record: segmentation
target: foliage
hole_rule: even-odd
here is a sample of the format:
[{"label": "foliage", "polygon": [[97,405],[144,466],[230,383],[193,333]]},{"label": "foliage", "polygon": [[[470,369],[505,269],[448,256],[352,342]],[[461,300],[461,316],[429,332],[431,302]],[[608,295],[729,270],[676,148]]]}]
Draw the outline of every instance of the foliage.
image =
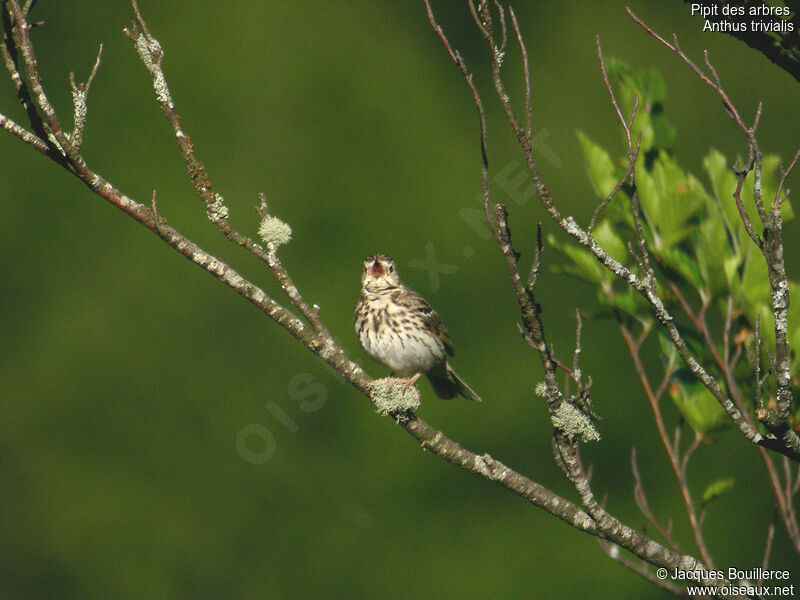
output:
[{"label": "foliage", "polygon": [[[675,129],[668,122],[662,104],[667,89],[660,75],[652,70],[637,74],[620,61],[609,61],[609,76],[614,79],[623,111],[631,111],[638,96],[639,104],[632,130],[641,145],[636,161],[635,193],[642,213],[641,225],[651,264],[657,270],[659,295],[667,301],[672,314],[688,314],[677,324],[690,347],[703,364],[714,364],[714,355],[696,321],[713,323],[719,331],[726,329],[731,333],[732,352],[744,357],[754,346],[754,333],[758,323],[761,339],[767,348],[774,348],[775,336],[767,268],[764,258],[747,234],[734,199],[738,179],[730,167],[732,161],[716,149],[710,149],[702,162],[708,188],[697,176],[681,168],[670,148],[676,137]],[[598,302],[619,319],[649,326],[655,321],[638,293],[599,264],[588,251],[550,235],[549,241],[567,259],[558,269],[596,286]],[[629,182],[621,188],[602,213],[593,234],[598,244],[631,269],[642,259],[636,243],[635,225],[631,210],[634,188]],[[708,390],[681,367],[676,369],[668,392],[678,409],[697,433],[705,436],[729,425],[729,419]],[[583,132],[578,132],[593,189],[601,201],[610,195],[629,167],[626,155],[617,158]],[[776,196],[779,177],[779,157],[765,154],[763,162],[762,197],[769,201]],[[753,195],[753,171],[749,173],[741,189],[741,200],[753,223],[759,222]],[[753,369],[743,360],[735,371],[736,383],[743,390],[755,390]],[[661,336],[658,347],[664,364],[676,365],[675,348]],[[794,358],[791,370],[796,373],[800,351],[800,328],[795,327],[789,337]],[[800,319],[800,303],[790,305],[789,323],[796,324]],[[785,222],[794,216],[788,199],[782,206],[782,216]],[[719,341],[713,346],[720,357],[726,352],[722,335],[716,335]],[[683,303],[700,303],[692,319]],[[790,294],[800,291],[798,282],[790,282]],[[763,389],[774,402],[774,390]],[[769,367],[762,355],[762,370]],[[718,367],[714,375],[723,375]]]}]

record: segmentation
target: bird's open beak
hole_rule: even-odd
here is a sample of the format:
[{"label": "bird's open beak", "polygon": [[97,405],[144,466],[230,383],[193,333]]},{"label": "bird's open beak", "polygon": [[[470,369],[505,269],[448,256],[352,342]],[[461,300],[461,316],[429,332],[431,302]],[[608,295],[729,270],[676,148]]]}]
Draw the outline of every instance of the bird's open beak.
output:
[{"label": "bird's open beak", "polygon": [[382,276],[386,274],[379,262],[375,261],[371,267],[370,266],[369,274],[373,276]]}]

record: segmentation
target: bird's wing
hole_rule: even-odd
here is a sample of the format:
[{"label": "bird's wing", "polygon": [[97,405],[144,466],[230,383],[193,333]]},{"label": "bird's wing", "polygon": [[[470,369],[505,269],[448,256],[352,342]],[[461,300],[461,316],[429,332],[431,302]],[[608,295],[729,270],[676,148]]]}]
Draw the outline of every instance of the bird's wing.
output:
[{"label": "bird's wing", "polygon": [[430,328],[435,335],[442,343],[448,355],[453,356],[454,350],[450,340],[448,331],[439,315],[422,296],[412,290],[408,290],[410,296],[412,308],[419,312],[425,325]]}]

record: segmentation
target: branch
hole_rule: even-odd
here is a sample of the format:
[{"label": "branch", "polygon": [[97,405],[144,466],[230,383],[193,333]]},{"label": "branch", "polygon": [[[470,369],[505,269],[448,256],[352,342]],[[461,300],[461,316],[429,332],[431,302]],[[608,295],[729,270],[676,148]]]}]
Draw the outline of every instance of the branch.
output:
[{"label": "branch", "polygon": [[[737,29],[723,32],[746,44],[751,48],[761,53],[773,63],[800,82],[800,50],[797,44],[798,31],[788,32],[775,31],[770,34],[765,32],[755,31],[750,28],[743,30]],[[749,1],[710,0],[710,4],[722,7],[727,5],[742,6],[746,7],[751,5]],[[734,17],[722,14],[721,18],[731,23],[736,22]],[[797,23],[797,14],[795,13],[793,22]],[[690,4],[692,0],[684,0],[685,4]]]},{"label": "branch", "polygon": [[[495,236],[508,266],[511,282],[522,314],[525,337],[538,354],[545,373],[545,392],[555,430],[552,442],[555,459],[580,496],[582,504],[596,525],[599,536],[629,551],[654,565],[689,570],[703,567],[702,563],[689,555],[682,555],[666,548],[622,523],[601,507],[592,494],[588,478],[580,464],[576,438],[557,426],[556,411],[567,401],[560,392],[556,379],[557,364],[548,348],[538,306],[533,299],[532,286],[523,286],[516,266],[518,255],[513,248],[506,209],[499,203],[495,208],[495,221],[486,216],[491,226],[494,222]],[[587,233],[578,227],[571,217],[564,219],[555,208],[547,188],[539,177],[531,152],[531,139],[518,123],[500,76],[502,54],[493,37],[494,28],[488,2],[482,1],[478,7],[470,0],[469,5],[475,24],[487,42],[492,60],[492,73],[496,91],[509,121],[524,151],[534,185],[545,208],[554,220],[570,233],[583,239],[584,245],[594,247],[604,255],[604,260],[616,262],[616,267],[627,272],[632,283],[637,281],[637,277],[600,249]],[[434,17],[429,0],[424,0],[431,25],[468,84],[480,116],[480,132],[482,156],[482,179],[484,206],[488,208],[489,200],[485,121],[482,103],[469,73],[458,53],[454,51]],[[500,26],[505,40],[505,23],[502,6],[495,3],[501,15]],[[533,281],[539,265],[539,257],[537,252],[529,281]],[[720,586],[727,582],[706,577],[705,585]],[[512,15],[512,21],[518,41],[523,42],[516,19]]]},{"label": "branch", "polygon": [[664,527],[656,518],[649,506],[640,475],[636,458],[636,449],[634,445],[631,451],[631,468],[634,479],[634,498],[638,507],[649,523],[651,523],[664,538],[673,550],[678,551],[679,547],[672,537],[671,532],[671,522],[669,527]]},{"label": "branch", "polygon": [[[137,21],[126,33],[133,42],[152,77],[157,100],[164,111],[185,161],[196,191],[205,204],[209,217],[231,241],[244,247],[268,265],[291,301],[308,320],[308,325],[253,283],[242,276],[219,257],[211,255],[169,224],[157,210],[155,191],[149,206],[134,200],[87,166],[77,145],[62,133],[56,113],[49,103],[38,78],[34,48],[27,32],[30,27],[25,21],[26,10],[21,9],[16,0],[3,0],[3,21],[13,22],[14,36],[11,49],[24,57],[25,79],[19,78],[21,93],[29,97],[35,110],[29,114],[34,128],[40,111],[46,115],[45,126],[54,134],[47,142],[0,114],[0,122],[4,129],[68,169],[95,193],[156,234],[176,251],[242,296],[340,374],[344,379],[369,399],[372,380],[358,364],[350,360],[325,327],[314,307],[309,307],[278,259],[275,244],[268,244],[267,251],[229,227],[220,196],[212,191],[210,182],[202,164],[196,157],[188,134],[182,129],[161,65],[163,50],[150,33],[134,0],[132,4]],[[452,464],[495,482],[581,531],[596,535],[597,530],[591,518],[576,505],[485,454],[481,455],[467,450],[412,413],[405,413],[401,420],[406,431],[421,443],[422,447]],[[262,217],[266,214],[266,203],[261,195]],[[35,85],[34,93],[28,96],[28,88]],[[65,151],[53,153],[54,146]]]},{"label": "branch", "polygon": [[598,539],[601,547],[606,555],[613,560],[619,563],[658,587],[677,596],[683,597],[687,596],[686,589],[674,584],[666,579],[661,579],[648,568],[648,564],[644,561],[635,562],[620,552],[619,547],[604,540]]},{"label": "branch", "polygon": [[71,142],[74,146],[76,151],[79,151],[83,140],[83,132],[86,122],[88,111],[87,102],[88,92],[100,65],[103,48],[102,43],[100,45],[95,63],[86,82],[81,84],[75,84],[74,73],[70,73],[69,79],[72,93],[74,108],[74,127],[73,132],[68,136]]},{"label": "branch", "polygon": [[[486,21],[488,13],[484,10],[479,18],[474,5],[470,2],[473,17],[487,44],[492,58],[492,80],[502,108],[523,152],[532,182],[542,205],[553,221],[582,246],[590,251],[607,269],[634,289],[649,303],[655,317],[663,327],[687,368],[714,396],[744,437],[753,443],[786,455],[796,461],[800,461],[800,439],[797,446],[784,440],[766,438],[749,423],[722,389],[716,379],[696,360],[683,339],[671,315],[658,294],[652,277],[640,277],[612,256],[594,240],[591,232],[577,224],[573,217],[564,217],[556,207],[549,189],[542,180],[532,153],[532,141],[520,125],[513,109],[512,103],[501,76],[501,66],[495,41],[491,32],[481,20]],[[433,22],[434,28],[440,32],[441,28]],[[521,34],[517,31],[517,38],[521,39]]]},{"label": "branch", "polygon": [[[762,438],[744,418],[737,425],[747,438],[762,446],[780,453],[800,463],[800,438],[788,425],[792,394],[788,334],[789,285],[785,270],[782,233],[781,194],[786,177],[795,164],[800,153],[796,154],[788,169],[782,173],[778,191],[768,210],[762,200],[762,154],[755,134],[761,115],[760,102],[752,126],[747,126],[736,108],[723,89],[719,77],[705,52],[704,60],[710,76],[688,58],[681,48],[674,34],[672,44],[668,42],[637,17],[630,9],[625,8],[630,17],[648,33],[676,55],[720,96],[728,112],[747,138],[748,154],[747,166],[737,172],[738,180],[734,198],[741,218],[747,233],[762,253],[766,262],[771,292],[776,338],[774,375],[776,382],[777,410],[759,409],[755,415],[775,439]],[[753,171],[753,198],[764,231],[763,238],[757,234],[741,201],[740,194],[744,180],[750,170]],[[726,402],[733,404],[729,399],[722,399],[707,385],[724,407]]]},{"label": "branch", "polygon": [[[634,363],[634,367],[639,377],[652,411],[659,435],[668,457],[674,475],[679,487],[696,545],[707,566],[713,569],[713,561],[707,547],[686,478],[686,464],[692,452],[687,451],[682,462],[680,458],[678,443],[671,445],[664,423],[660,407],[660,399],[668,384],[672,375],[672,369],[668,365],[663,379],[657,390],[653,390],[641,359],[640,349],[645,337],[635,340],[625,325],[621,323],[619,325],[622,336],[626,343]],[[699,438],[695,438],[695,444],[699,442]]]}]

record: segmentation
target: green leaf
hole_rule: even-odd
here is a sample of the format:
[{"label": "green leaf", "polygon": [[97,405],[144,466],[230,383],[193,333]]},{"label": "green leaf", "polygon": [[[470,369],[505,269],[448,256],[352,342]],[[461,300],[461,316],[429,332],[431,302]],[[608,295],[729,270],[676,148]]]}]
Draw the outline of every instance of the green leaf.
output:
[{"label": "green leaf", "polygon": [[727,224],[739,245],[745,243],[746,234],[733,196],[738,182],[726,157],[716,149],[712,149],[703,160],[703,164],[710,181],[712,192]]},{"label": "green leaf", "polygon": [[678,274],[685,280],[697,289],[703,289],[703,282],[697,260],[678,247],[672,247],[668,246],[658,253],[665,265]]},{"label": "green leaf", "polygon": [[774,320],[771,308],[771,296],[766,263],[762,254],[751,242],[746,248],[744,264],[741,274],[741,283],[738,289],[731,290],[737,303],[741,306],[751,327],[755,327],[756,316],[760,315],[762,340],[771,348],[775,342]]},{"label": "green leaf", "polygon": [[653,108],[651,118],[654,133],[653,146],[659,149],[668,148],[672,146],[677,136],[677,131],[668,120],[660,105]]},{"label": "green leaf", "polygon": [[678,364],[680,359],[677,350],[666,332],[663,328],[658,328],[658,340],[661,352],[667,364]]},{"label": "green leaf", "polygon": [[[697,214],[708,204],[708,197],[701,183],[694,176],[685,174],[677,164],[674,158],[665,152],[660,152],[652,167],[652,182],[648,182],[648,193],[641,195],[643,210],[651,227],[657,232],[655,249],[669,248],[692,234],[695,230],[692,226]],[[653,186],[658,193],[652,193]]]},{"label": "green leaf", "polygon": [[[697,266],[703,283],[712,296],[720,295],[727,291],[729,279],[726,275],[729,268],[726,263],[731,257],[731,250],[726,229],[720,214],[713,213],[699,224],[699,235],[697,239]],[[719,268],[722,260],[723,269]],[[738,264],[733,267],[735,271]]]},{"label": "green leaf", "polygon": [[[780,176],[780,159],[777,155],[771,154],[763,156],[762,163],[762,197],[765,207],[769,207],[774,200]],[[788,200],[781,206],[781,215],[784,222],[788,222],[794,218],[794,212]],[[783,192],[787,191],[784,188]]]},{"label": "green leaf", "polygon": [[643,318],[643,312],[637,296],[628,288],[621,292],[615,292],[609,296],[601,287],[597,294],[598,302],[614,308],[637,319]]},{"label": "green leaf", "polygon": [[608,252],[612,256],[624,265],[627,262],[628,254],[625,242],[622,239],[613,229],[611,223],[607,220],[602,220],[594,230],[594,237],[598,244]]},{"label": "green leaf", "polygon": [[563,265],[557,266],[556,270],[560,271],[577,278],[590,283],[598,284],[606,280],[610,276],[606,270],[589,251],[568,241],[563,243],[558,241],[551,233],[547,238],[549,244],[570,261]]},{"label": "green leaf", "polygon": [[735,478],[721,478],[716,480],[715,480],[708,485],[704,491],[701,498],[701,503],[704,505],[728,493],[734,488]]},{"label": "green leaf", "polygon": [[662,76],[655,69],[651,69],[642,73],[639,79],[642,93],[644,97],[641,99],[648,105],[650,105],[662,102],[666,96],[666,84]]},{"label": "green leaf", "polygon": [[676,378],[669,387],[669,394],[674,403],[691,427],[698,433],[705,436],[730,428],[730,421],[727,415],[717,401],[701,382],[693,379],[688,379],[691,375],[686,373],[687,380],[683,381]]},{"label": "green leaf", "polygon": [[618,182],[619,178],[616,174],[614,164],[610,156],[606,150],[594,142],[585,134],[580,130],[577,133],[587,164],[590,180],[597,196],[603,200],[611,193]]},{"label": "green leaf", "polygon": [[[640,148],[641,153],[645,154],[654,148],[655,137],[656,138],[650,112],[640,105],[633,122],[631,130],[632,138],[636,139],[641,135]],[[630,109],[627,110],[629,115]],[[630,101],[628,104],[633,104]]]},{"label": "green leaf", "polygon": [[666,85],[661,75],[655,69],[636,73],[628,65],[617,59],[606,60],[609,75],[624,114],[629,116],[637,97],[639,102],[632,129],[633,137],[638,137],[641,133],[641,153],[646,154],[652,150],[668,148],[674,141],[676,134],[674,127],[669,123],[664,112],[662,102],[666,96]]}]

